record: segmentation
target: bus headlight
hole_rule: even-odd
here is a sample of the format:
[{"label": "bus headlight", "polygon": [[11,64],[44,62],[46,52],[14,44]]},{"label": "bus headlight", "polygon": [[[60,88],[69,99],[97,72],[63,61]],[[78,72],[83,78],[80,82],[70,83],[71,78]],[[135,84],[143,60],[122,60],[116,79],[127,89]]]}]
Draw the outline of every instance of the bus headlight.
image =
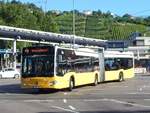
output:
[{"label": "bus headlight", "polygon": [[57,81],[53,81],[49,82],[49,85],[52,86],[58,83]]}]

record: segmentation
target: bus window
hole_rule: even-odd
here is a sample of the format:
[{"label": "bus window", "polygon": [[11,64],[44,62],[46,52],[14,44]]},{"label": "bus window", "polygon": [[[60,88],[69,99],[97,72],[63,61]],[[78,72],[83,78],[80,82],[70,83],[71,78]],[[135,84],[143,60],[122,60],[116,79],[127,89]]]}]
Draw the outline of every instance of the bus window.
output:
[{"label": "bus window", "polygon": [[99,59],[97,58],[92,58],[92,63],[94,64],[92,64],[94,69],[92,70],[95,71],[99,71],[100,67],[99,66]]},{"label": "bus window", "polygon": [[118,70],[120,68],[120,64],[119,61],[115,60],[117,59],[113,59],[107,58],[109,59],[105,59],[105,70],[107,71],[114,70]]},{"label": "bus window", "polygon": [[26,77],[26,75],[33,76],[31,77],[37,76],[41,77],[42,76],[50,76],[54,75],[54,69],[53,56],[37,56],[33,57],[25,57],[23,61],[23,67],[22,74],[23,72],[23,77]]},{"label": "bus window", "polygon": [[109,64],[105,64],[105,70],[108,71],[110,70],[110,65]]},{"label": "bus window", "polygon": [[129,58],[122,58],[121,61],[121,65],[122,69],[128,69],[133,68],[133,59]]},{"label": "bus window", "polygon": [[75,60],[74,64],[75,70],[77,73],[89,72],[93,71],[93,67],[94,69],[92,61],[93,60],[89,57],[85,57],[81,56],[83,57],[79,57]]},{"label": "bus window", "polygon": [[56,59],[57,63],[56,72],[58,76],[62,76],[68,72],[72,71],[73,66],[72,65],[72,60],[75,60],[73,59],[74,57],[74,52],[73,54],[72,50],[58,49],[57,54],[57,61]]}]

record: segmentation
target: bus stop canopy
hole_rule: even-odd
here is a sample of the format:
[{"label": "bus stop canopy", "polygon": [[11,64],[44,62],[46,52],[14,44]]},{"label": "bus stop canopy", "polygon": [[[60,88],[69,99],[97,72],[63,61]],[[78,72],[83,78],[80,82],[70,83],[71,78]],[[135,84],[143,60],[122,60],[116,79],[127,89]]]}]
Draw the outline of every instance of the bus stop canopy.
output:
[{"label": "bus stop canopy", "polygon": [[75,44],[87,46],[92,46],[105,47],[106,45],[105,41],[107,40],[96,39],[88,38],[72,35],[68,35],[53,33],[40,31],[32,30],[25,29],[12,27],[4,26],[0,26],[0,37],[10,38],[18,40],[24,40],[41,41],[46,42],[63,43],[68,43],[66,44],[70,43],[70,44],[74,42],[75,42]]}]

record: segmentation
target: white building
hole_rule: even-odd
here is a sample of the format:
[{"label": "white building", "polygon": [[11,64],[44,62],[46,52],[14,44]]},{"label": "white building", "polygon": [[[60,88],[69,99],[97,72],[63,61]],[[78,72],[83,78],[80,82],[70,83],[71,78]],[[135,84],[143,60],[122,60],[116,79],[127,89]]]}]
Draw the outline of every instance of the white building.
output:
[{"label": "white building", "polygon": [[133,45],[136,46],[150,46],[150,37],[136,37],[133,41]]},{"label": "white building", "polygon": [[90,10],[84,10],[83,13],[84,14],[88,16],[88,15],[92,15],[93,12]]}]

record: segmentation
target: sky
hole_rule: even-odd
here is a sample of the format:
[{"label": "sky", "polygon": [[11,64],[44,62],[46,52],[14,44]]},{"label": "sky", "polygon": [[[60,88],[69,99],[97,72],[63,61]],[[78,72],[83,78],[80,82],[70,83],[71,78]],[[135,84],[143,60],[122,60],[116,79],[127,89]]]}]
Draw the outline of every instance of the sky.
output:
[{"label": "sky", "polygon": [[[150,0],[74,0],[74,9],[76,9],[82,12],[84,10],[96,10],[94,11],[101,10],[102,12],[106,12],[109,11],[113,13],[121,16],[127,13],[132,15],[135,16],[150,16]],[[55,10],[68,11],[73,10],[73,0],[47,0],[46,9],[45,6],[46,0],[19,0],[22,2],[27,2],[36,4],[38,6],[43,8],[43,10]]]}]

